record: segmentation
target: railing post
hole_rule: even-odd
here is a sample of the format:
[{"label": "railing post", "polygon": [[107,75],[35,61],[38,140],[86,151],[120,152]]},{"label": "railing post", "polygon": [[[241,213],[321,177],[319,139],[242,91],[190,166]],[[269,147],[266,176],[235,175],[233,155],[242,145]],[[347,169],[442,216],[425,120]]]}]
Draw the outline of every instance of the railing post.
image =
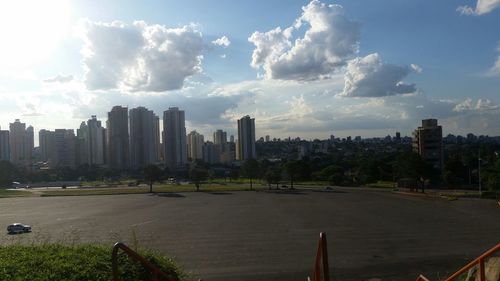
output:
[{"label": "railing post", "polygon": [[484,258],[480,258],[479,261],[479,272],[480,276],[479,280],[482,281],[486,281],[485,274]]},{"label": "railing post", "polygon": [[320,281],[321,277],[321,264],[323,267],[323,280],[325,281],[329,281],[329,274],[328,257],[328,253],[326,235],[325,233],[321,232],[320,234],[320,238],[318,242],[318,246],[317,250],[316,257],[314,264],[312,278],[313,281]]},{"label": "railing post", "polygon": [[112,252],[112,266],[113,280],[115,281],[119,281],[118,265],[117,256],[118,251],[122,243],[121,242],[117,242],[113,247]]},{"label": "railing post", "polygon": [[327,243],[326,234],[322,232],[320,234],[322,245],[322,252],[323,268],[323,272],[324,274],[323,279],[327,281],[329,281],[329,271],[328,254]]},{"label": "railing post", "polygon": [[158,279],[158,270],[156,267],[153,271],[152,281],[153,279],[153,281],[157,281]]}]

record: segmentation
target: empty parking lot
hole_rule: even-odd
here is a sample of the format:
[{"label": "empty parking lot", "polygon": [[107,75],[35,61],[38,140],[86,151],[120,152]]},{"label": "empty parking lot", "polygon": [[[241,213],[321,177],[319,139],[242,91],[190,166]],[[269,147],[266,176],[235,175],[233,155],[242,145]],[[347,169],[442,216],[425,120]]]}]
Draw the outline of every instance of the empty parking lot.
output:
[{"label": "empty parking lot", "polygon": [[311,273],[319,231],[325,231],[328,236],[331,272],[334,280],[366,280],[372,278],[387,280],[414,280],[419,273],[425,273],[432,279],[444,276],[500,241],[500,209],[495,201],[485,200],[463,199],[455,201],[350,188],[346,188],[325,192],[314,191],[280,192],[261,192],[179,193],[97,196],[14,198],[0,199],[0,221],[5,227],[14,221],[33,225],[33,233],[22,235],[1,235],[2,243],[29,242],[52,242],[75,243],[97,242],[109,244],[121,240],[129,244],[155,249],[175,258],[195,278],[201,277],[205,280],[303,280]]}]

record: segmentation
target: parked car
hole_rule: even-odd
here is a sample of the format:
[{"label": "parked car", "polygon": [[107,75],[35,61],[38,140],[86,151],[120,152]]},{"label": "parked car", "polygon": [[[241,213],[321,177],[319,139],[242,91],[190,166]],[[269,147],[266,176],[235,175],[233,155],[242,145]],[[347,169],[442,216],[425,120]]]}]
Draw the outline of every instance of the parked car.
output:
[{"label": "parked car", "polygon": [[14,224],[10,224],[7,228],[8,233],[12,234],[16,234],[21,233],[31,232],[31,226],[29,225],[18,223],[12,223]]}]

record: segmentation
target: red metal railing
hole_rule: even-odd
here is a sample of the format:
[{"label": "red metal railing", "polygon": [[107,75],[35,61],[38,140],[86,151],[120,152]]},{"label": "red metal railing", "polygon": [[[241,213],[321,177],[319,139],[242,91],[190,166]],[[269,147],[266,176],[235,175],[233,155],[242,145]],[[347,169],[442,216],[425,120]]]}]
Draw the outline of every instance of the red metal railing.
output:
[{"label": "red metal railing", "polygon": [[[320,234],[320,239],[319,237],[317,252],[316,257],[313,269],[313,274],[312,281],[321,281],[321,272],[323,277],[322,281],[329,281],[329,275],[328,256],[327,243],[326,234],[322,232]],[[322,266],[322,272],[321,269],[321,264]]]},{"label": "red metal railing", "polygon": [[492,248],[484,253],[480,256],[468,264],[463,267],[455,273],[446,279],[444,280],[447,281],[452,281],[457,280],[457,278],[472,268],[477,265],[479,265],[479,280],[482,281],[486,281],[485,270],[485,260],[490,257],[497,252],[500,251],[500,244],[498,244]]},{"label": "red metal railing", "polygon": [[177,281],[177,280],[161,270],[161,269],[144,258],[121,242],[117,242],[113,247],[112,256],[112,260],[113,280],[116,281],[120,280],[118,269],[118,252],[120,249],[124,252],[130,257],[138,261],[152,273],[152,280],[157,281],[159,276],[163,277],[164,280],[171,281]]}]

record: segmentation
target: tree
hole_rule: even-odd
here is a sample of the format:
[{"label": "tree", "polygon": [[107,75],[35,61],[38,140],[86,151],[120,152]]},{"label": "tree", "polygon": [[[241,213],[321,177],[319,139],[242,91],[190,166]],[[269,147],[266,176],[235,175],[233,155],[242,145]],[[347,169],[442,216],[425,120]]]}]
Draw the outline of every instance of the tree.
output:
[{"label": "tree", "polygon": [[207,169],[200,167],[193,166],[189,171],[189,176],[191,180],[192,181],[193,181],[196,187],[196,188],[198,192],[201,184],[201,183],[207,179],[208,175],[209,174]]},{"label": "tree", "polygon": [[274,168],[276,169],[271,169],[267,171],[265,175],[265,179],[268,184],[269,189],[271,189],[271,184],[276,184],[277,189],[278,187],[278,185],[281,179],[281,171],[282,170]]},{"label": "tree", "polygon": [[0,185],[6,185],[10,186],[14,180],[16,181],[20,181],[20,179],[15,178],[18,173],[17,168],[13,164],[8,161],[6,161],[2,160],[1,162],[0,160]]},{"label": "tree", "polygon": [[468,176],[467,169],[462,161],[462,157],[457,153],[452,155],[446,160],[444,172],[444,179],[446,183],[450,186],[457,187],[464,183],[466,179],[467,174]]},{"label": "tree", "polygon": [[341,185],[343,181],[343,171],[341,167],[337,165],[330,165],[321,170],[320,174],[323,179],[327,179],[331,185]]},{"label": "tree", "polygon": [[256,178],[259,173],[259,163],[256,159],[250,158],[252,159],[247,159],[244,163],[242,167],[242,171],[244,175],[245,176],[250,179],[250,189],[253,189],[253,179]]},{"label": "tree", "polygon": [[146,180],[147,179],[149,181],[150,191],[148,192],[153,193],[152,188],[154,181],[156,181],[160,179],[162,172],[162,171],[158,166],[154,165],[149,165],[143,168],[143,174]]},{"label": "tree", "polygon": [[300,161],[288,161],[282,166],[289,177],[290,181],[290,185],[292,189],[294,188],[293,185],[295,180],[300,177],[301,167],[301,165]]}]

